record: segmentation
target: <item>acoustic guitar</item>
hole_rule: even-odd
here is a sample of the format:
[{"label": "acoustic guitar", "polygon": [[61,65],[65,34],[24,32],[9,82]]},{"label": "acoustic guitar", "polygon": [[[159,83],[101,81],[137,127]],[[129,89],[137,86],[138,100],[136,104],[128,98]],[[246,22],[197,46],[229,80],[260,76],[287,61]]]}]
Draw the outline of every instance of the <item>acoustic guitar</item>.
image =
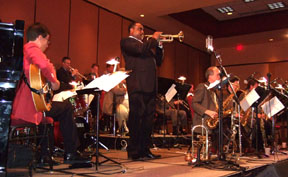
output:
[{"label": "acoustic guitar", "polygon": [[51,108],[53,94],[49,84],[47,83],[45,78],[42,74],[40,69],[35,65],[34,64],[30,64],[29,71],[30,87],[36,89],[37,91],[37,93],[36,93],[32,91],[32,97],[34,105],[37,111],[41,112],[44,111],[49,111]]}]

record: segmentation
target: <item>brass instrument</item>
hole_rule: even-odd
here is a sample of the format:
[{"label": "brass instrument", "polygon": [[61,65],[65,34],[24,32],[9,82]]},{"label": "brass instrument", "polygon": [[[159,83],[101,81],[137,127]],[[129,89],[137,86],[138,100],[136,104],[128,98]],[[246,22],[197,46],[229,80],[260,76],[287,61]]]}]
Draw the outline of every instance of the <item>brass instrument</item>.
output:
[{"label": "brass instrument", "polygon": [[[184,36],[184,34],[181,30],[179,33],[175,35],[165,34],[160,35],[160,40],[158,41],[163,42],[171,42],[175,39],[173,38],[178,38],[180,42],[183,42]],[[146,38],[147,36],[147,40],[153,36],[154,35],[145,35]]]},{"label": "brass instrument", "polygon": [[[207,160],[209,159],[208,146],[209,148],[208,132],[208,128],[203,125],[204,121],[202,118],[202,125],[199,125],[193,126],[192,131],[191,129],[192,135],[192,153],[194,153],[194,144],[197,144],[199,149],[200,147],[199,145],[205,146],[205,151],[203,153],[203,159]],[[194,142],[194,130],[197,128],[201,128],[202,130],[202,136],[200,138],[200,143]],[[193,162],[197,160],[195,160],[195,159],[191,161]],[[204,130],[205,132],[205,139],[204,136]],[[200,158],[199,156],[198,158]]]},{"label": "brass instrument", "polygon": [[[211,129],[217,128],[216,127],[219,121],[219,114],[218,116],[213,118],[211,117],[207,118],[206,121],[206,125]],[[230,100],[231,102],[234,96],[233,92],[232,94],[229,95],[223,103],[223,110],[225,110],[228,106],[230,102]],[[223,115],[224,117],[232,113],[233,112],[229,109],[230,110],[223,111]],[[217,111],[218,113],[218,110]]]},{"label": "brass instrument", "polygon": [[[80,73],[79,72],[75,73],[80,77],[86,80],[88,80],[87,77],[86,77]],[[75,69],[70,66],[69,65],[69,69],[73,72]]]}]

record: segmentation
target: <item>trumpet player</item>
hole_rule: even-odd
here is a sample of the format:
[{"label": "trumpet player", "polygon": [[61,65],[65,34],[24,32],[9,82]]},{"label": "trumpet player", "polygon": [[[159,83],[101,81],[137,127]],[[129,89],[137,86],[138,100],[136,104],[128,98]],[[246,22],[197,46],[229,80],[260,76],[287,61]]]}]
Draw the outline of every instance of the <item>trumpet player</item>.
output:
[{"label": "trumpet player", "polygon": [[120,43],[121,49],[125,62],[125,70],[132,70],[132,71],[126,81],[129,100],[129,111],[128,126],[130,134],[130,137],[127,149],[128,157],[133,160],[146,159],[151,159],[160,158],[160,155],[153,154],[150,150],[151,138],[153,123],[155,112],[155,101],[157,90],[157,75],[156,68],[162,63],[163,55],[163,49],[162,44],[158,42],[162,33],[163,32],[155,32],[152,37],[145,41],[143,41],[144,35],[144,28],[141,23],[133,22],[128,26],[129,37],[123,38]]},{"label": "trumpet player", "polygon": [[62,67],[59,68],[56,73],[57,75],[57,77],[60,82],[60,89],[56,91],[58,92],[62,92],[61,91],[73,89],[73,86],[69,84],[71,81],[75,81],[76,80],[76,76],[78,72],[78,70],[76,69],[72,69],[71,66],[71,58],[67,57],[63,57],[62,60]]}]

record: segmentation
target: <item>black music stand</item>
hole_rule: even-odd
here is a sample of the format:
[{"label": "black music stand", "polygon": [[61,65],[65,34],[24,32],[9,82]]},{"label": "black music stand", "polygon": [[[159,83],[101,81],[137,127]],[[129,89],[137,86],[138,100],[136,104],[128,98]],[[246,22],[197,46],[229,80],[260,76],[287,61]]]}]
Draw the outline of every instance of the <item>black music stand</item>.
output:
[{"label": "black music stand", "polygon": [[[165,96],[166,93],[171,86],[171,85],[175,83],[175,81],[171,79],[160,77],[158,77],[158,94],[163,95],[161,96]],[[170,140],[168,144],[165,143],[167,143],[166,140],[166,130],[168,129],[167,126],[167,118],[165,114],[166,106],[166,101],[164,97],[164,104],[163,113],[164,111],[163,117],[163,121],[162,123],[164,131],[163,132],[163,140],[162,142],[164,147],[168,147],[166,148],[170,149]]]},{"label": "black music stand", "polygon": [[[119,165],[121,165],[122,164],[118,162],[108,157],[107,157],[99,152],[99,103],[101,92],[103,90],[101,90],[97,88],[92,88],[88,89],[85,89],[76,91],[78,95],[79,94],[93,94],[97,96],[97,106],[96,123],[96,140],[95,145],[96,143],[96,151],[94,155],[96,156],[95,167],[96,165],[96,171],[98,171],[98,166],[106,162],[110,161]],[[100,156],[106,159],[105,161],[99,162],[99,156]]]},{"label": "black music stand", "polygon": [[[270,91],[265,89],[265,88],[258,86],[255,90],[260,97],[256,102],[251,105],[251,106],[255,111],[255,116],[256,114],[255,120],[256,118],[256,123],[255,128],[252,128],[251,132],[255,137],[255,155],[259,158],[261,158],[259,151],[259,133],[261,133],[260,130],[260,121],[258,115],[259,111],[258,107],[265,99],[266,101],[266,97],[270,95]],[[252,143],[253,145],[253,140]]]},{"label": "black music stand", "polygon": [[[176,87],[177,93],[174,97],[174,99],[181,100],[185,100],[188,93],[191,87],[191,85],[183,83],[177,82],[176,83]],[[178,103],[177,108],[177,127],[176,138],[176,142],[178,141],[179,135],[179,117],[180,103]],[[177,144],[179,145],[178,142]],[[181,148],[180,146],[179,148]]]}]

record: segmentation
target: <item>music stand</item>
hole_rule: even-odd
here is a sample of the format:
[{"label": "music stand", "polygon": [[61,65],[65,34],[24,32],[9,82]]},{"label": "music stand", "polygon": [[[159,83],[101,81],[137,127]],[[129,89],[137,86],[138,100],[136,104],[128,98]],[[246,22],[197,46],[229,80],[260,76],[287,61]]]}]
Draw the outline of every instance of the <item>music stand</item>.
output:
[{"label": "music stand", "polygon": [[[160,77],[158,77],[158,94],[161,94],[163,97],[167,92],[170,87],[171,87],[171,85],[175,83],[175,81],[171,79]],[[163,112],[164,112],[163,117],[163,123],[162,123],[164,131],[163,132],[163,145],[166,146],[166,138],[165,140],[166,135],[167,123],[167,119],[165,113],[166,107],[165,109],[166,105],[166,100],[164,97],[164,101]],[[167,147],[169,150],[170,146],[170,141]]]},{"label": "music stand", "polygon": [[[79,94],[95,94],[97,97],[97,105],[96,122],[96,141],[96,151],[94,155],[96,156],[95,167],[96,165],[96,171],[98,171],[98,166],[102,164],[103,163],[110,161],[119,165],[121,165],[122,164],[104,155],[99,152],[99,107],[100,101],[99,103],[101,92],[103,90],[101,90],[97,88],[88,88],[90,89],[85,89],[76,91],[78,95]],[[99,162],[99,156],[100,156],[106,159],[105,161]]]},{"label": "music stand", "polygon": [[[253,103],[251,107],[253,107],[254,108],[256,117],[255,116],[256,121],[256,125],[255,129],[250,130],[252,131],[252,135],[254,133],[256,141],[255,142],[255,154],[256,154],[258,158],[262,158],[261,157],[259,153],[259,133],[261,133],[260,130],[260,121],[258,115],[259,111],[258,106],[263,103],[264,100],[266,100],[266,98],[270,96],[270,91],[265,89],[265,88],[258,86],[255,90],[260,97],[255,103]],[[252,143],[253,145],[253,140]]]},{"label": "music stand", "polygon": [[[185,100],[186,97],[191,87],[191,85],[183,83],[176,82],[176,87],[177,93],[174,97],[174,99],[177,99],[178,101],[179,102],[179,100]],[[179,104],[178,102],[177,109],[177,129],[176,140],[178,140],[179,134],[179,118],[180,102]]]}]

